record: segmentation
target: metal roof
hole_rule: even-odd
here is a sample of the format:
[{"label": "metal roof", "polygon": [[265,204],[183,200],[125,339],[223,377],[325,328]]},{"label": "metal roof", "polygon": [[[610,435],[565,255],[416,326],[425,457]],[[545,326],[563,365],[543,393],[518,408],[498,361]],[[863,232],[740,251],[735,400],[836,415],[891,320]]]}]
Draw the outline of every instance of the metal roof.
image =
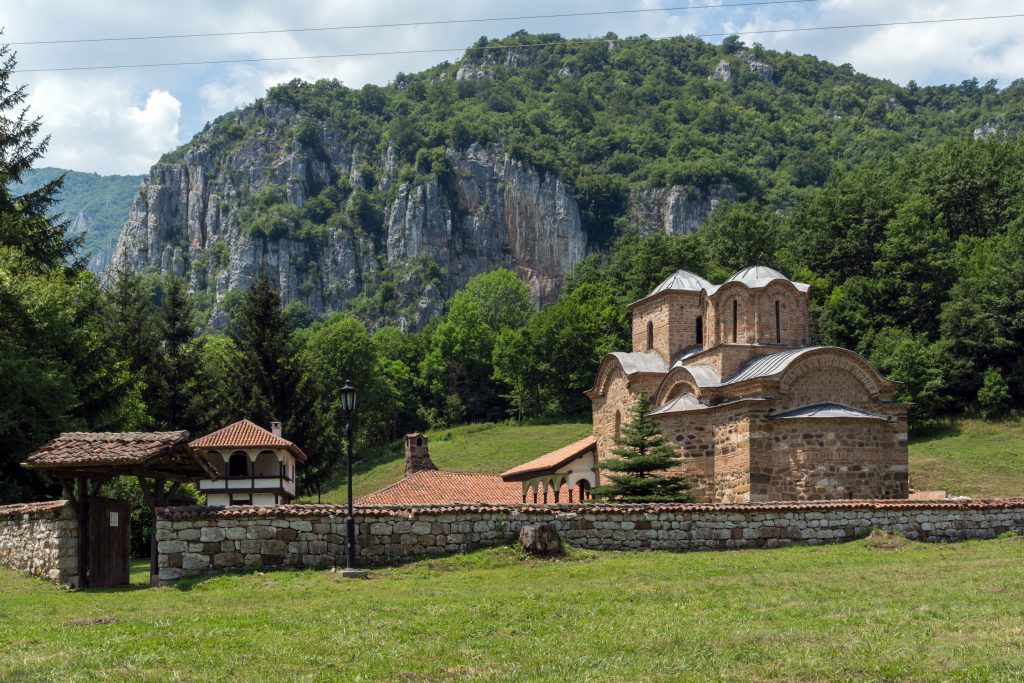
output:
[{"label": "metal roof", "polygon": [[610,354],[618,360],[625,374],[646,373],[664,373],[668,371],[668,367],[665,361],[657,352],[649,351],[643,352],[614,352]]},{"label": "metal roof", "polygon": [[[733,274],[726,282],[739,282],[750,288],[759,288],[764,287],[772,282],[780,280],[792,284],[798,291],[805,292],[809,290],[810,286],[804,283],[793,282],[779,271],[769,267],[763,266],[752,266],[739,271]],[[713,289],[717,290],[718,286]]]},{"label": "metal roof", "polygon": [[678,270],[660,283],[655,289],[650,292],[649,296],[665,291],[671,290],[676,291],[689,291],[698,292],[711,286],[710,282],[702,277],[686,270]]},{"label": "metal roof", "polygon": [[650,415],[655,415],[688,411],[697,410],[709,407],[708,405],[703,403],[691,393],[685,393],[669,401],[655,410],[651,411]]},{"label": "metal roof", "polygon": [[774,375],[785,369],[793,360],[810,351],[826,347],[808,347],[799,349],[790,350],[759,357],[747,362],[735,375],[724,383],[730,384],[752,379]]},{"label": "metal roof", "polygon": [[817,418],[850,418],[888,420],[885,416],[836,403],[822,403],[805,406],[768,416],[772,419]]},{"label": "metal roof", "polygon": [[714,367],[706,364],[694,365],[688,365],[678,362],[672,367],[679,367],[684,368],[689,372],[696,382],[698,386],[702,388],[709,387],[715,387],[721,385],[721,379],[717,371]]}]

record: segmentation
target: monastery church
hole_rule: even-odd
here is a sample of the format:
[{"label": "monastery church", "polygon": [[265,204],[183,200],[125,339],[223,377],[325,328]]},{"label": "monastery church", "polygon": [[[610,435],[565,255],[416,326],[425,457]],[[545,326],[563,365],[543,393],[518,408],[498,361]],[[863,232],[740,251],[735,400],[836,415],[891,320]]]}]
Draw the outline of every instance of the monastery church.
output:
[{"label": "monastery church", "polygon": [[883,377],[861,356],[844,348],[810,346],[808,331],[809,285],[792,281],[774,269],[757,266],[739,271],[719,286],[683,269],[672,274],[645,297],[631,304],[633,350],[608,354],[599,367],[593,388],[586,393],[592,402],[593,435],[495,476],[439,472],[429,460],[423,435],[414,435],[417,446],[407,440],[407,478],[362,500],[377,505],[455,502],[570,502],[586,499],[591,488],[601,484],[599,461],[609,458],[616,438],[640,394],[646,394],[655,406],[651,414],[683,458],[679,472],[692,479],[699,499],[708,502],[908,498],[907,404],[891,400],[898,384]]}]

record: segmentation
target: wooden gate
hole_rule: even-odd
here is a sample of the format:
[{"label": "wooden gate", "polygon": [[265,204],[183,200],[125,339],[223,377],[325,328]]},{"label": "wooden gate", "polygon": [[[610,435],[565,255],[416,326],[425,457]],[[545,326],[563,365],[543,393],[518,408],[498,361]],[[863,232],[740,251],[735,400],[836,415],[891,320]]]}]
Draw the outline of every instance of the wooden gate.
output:
[{"label": "wooden gate", "polygon": [[105,587],[125,585],[129,584],[129,529],[131,506],[129,502],[98,497],[89,497],[89,587]]}]

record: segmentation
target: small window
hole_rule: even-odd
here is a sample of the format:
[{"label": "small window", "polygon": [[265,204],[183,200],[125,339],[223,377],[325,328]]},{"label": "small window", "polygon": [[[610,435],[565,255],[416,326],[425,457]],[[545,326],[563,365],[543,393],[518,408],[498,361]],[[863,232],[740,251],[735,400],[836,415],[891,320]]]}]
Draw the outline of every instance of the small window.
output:
[{"label": "small window", "polygon": [[619,438],[621,429],[621,415],[619,411],[616,411],[615,416],[614,424],[614,428],[615,438]]},{"label": "small window", "polygon": [[732,342],[735,343],[737,342],[738,319],[738,301],[734,299],[732,303]]},{"label": "small window", "polygon": [[231,505],[252,505],[252,499],[250,495],[241,496],[232,494],[229,499]]},{"label": "small window", "polygon": [[697,316],[695,323],[695,344],[699,346],[703,346],[703,321],[702,316]]},{"label": "small window", "polygon": [[423,445],[423,439],[420,435],[416,440],[416,444],[418,447]]},{"label": "small window", "polygon": [[654,341],[654,330],[652,321],[648,321],[647,326],[647,341],[646,346],[647,350],[653,349]]},{"label": "small window", "polygon": [[242,477],[249,476],[249,469],[250,461],[248,455],[243,452],[237,452],[230,455],[228,477]]},{"label": "small window", "polygon": [[775,302],[775,317],[776,339],[777,343],[781,343],[781,324],[780,307],[780,303],[777,299]]}]

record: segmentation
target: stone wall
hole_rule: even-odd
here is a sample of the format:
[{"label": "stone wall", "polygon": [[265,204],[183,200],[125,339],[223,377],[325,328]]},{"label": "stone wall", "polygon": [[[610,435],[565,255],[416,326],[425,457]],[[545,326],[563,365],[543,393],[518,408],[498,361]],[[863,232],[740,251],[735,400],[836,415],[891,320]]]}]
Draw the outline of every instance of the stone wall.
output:
[{"label": "stone wall", "polygon": [[73,510],[66,500],[0,506],[0,564],[71,587],[78,586],[78,527]]},{"label": "stone wall", "polygon": [[[624,505],[590,504],[563,506],[450,506],[356,509],[360,562],[371,565],[467,551],[511,542],[525,523],[553,523],[565,541],[576,547],[605,550],[661,550],[676,551],[763,548],[848,541],[866,536],[873,528],[883,528],[920,541],[939,542],[994,537],[1006,531],[1024,533],[1024,500],[968,502],[905,502],[871,501],[713,505]],[[157,531],[160,577],[164,581],[207,572],[278,567],[321,567],[344,564],[345,546],[344,506],[326,505],[289,505],[268,507],[198,508],[165,508],[158,512]]]}]

